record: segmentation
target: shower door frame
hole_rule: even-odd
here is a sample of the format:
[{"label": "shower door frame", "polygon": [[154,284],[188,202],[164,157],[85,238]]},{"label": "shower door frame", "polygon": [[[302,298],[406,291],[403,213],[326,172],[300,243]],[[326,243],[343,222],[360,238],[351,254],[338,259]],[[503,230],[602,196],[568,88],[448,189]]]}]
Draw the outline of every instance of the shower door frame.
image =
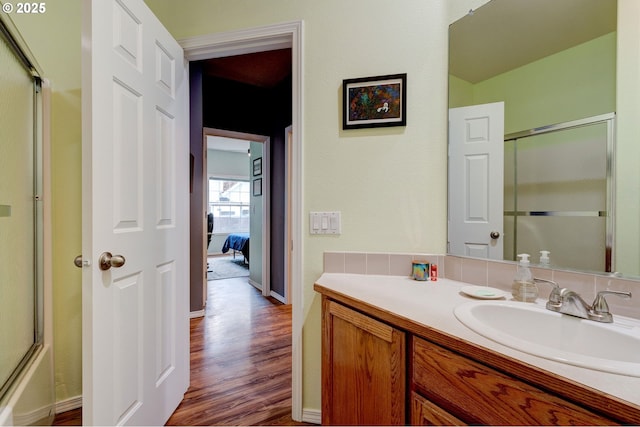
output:
[{"label": "shower door frame", "polygon": [[505,211],[503,216],[513,216],[514,222],[513,254],[517,253],[517,220],[519,216],[596,216],[605,217],[605,272],[611,272],[615,261],[614,247],[615,207],[614,199],[615,195],[615,180],[613,172],[615,161],[615,112],[612,112],[580,119],[534,128],[505,135],[504,142],[515,141],[529,137],[582,127],[602,123],[607,125],[606,166],[606,206],[604,211],[582,213],[578,212],[534,211],[520,211],[517,207],[517,178],[516,182],[515,199],[516,211]]},{"label": "shower door frame", "polygon": [[[50,146],[49,131],[50,89],[47,81],[43,79],[41,70],[13,22],[0,16],[0,30],[2,38],[33,80],[33,200],[33,237],[34,241],[33,266],[34,270],[33,281],[34,290],[33,305],[34,324],[33,342],[7,379],[4,384],[0,384],[0,401],[10,400],[30,368],[45,346],[52,344],[52,333],[51,266],[50,252],[47,248],[51,241],[50,188],[49,172]],[[53,372],[51,372],[51,382],[53,386]],[[53,397],[53,387],[51,391]]]}]

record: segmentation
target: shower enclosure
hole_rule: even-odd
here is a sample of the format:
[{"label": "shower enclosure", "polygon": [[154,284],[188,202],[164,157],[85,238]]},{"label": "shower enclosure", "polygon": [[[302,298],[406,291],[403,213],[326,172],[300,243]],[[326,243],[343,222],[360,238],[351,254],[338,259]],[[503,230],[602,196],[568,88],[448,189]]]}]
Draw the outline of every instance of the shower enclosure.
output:
[{"label": "shower enclosure", "polygon": [[583,270],[611,272],[612,258],[613,214],[613,169],[615,115],[611,113],[585,119],[534,129],[505,136],[504,243],[504,258],[514,260],[518,253],[530,253],[536,262],[540,250],[550,250],[552,264]]},{"label": "shower enclosure", "polygon": [[[44,336],[43,219],[42,193],[42,121],[41,80],[33,64],[24,50],[10,22],[0,19],[0,422],[12,422],[16,424],[28,424],[42,421],[51,415],[53,390],[41,390],[43,383],[48,389],[50,382],[40,382],[36,394],[30,394],[28,382],[42,368]],[[29,393],[29,403],[21,397]],[[47,370],[51,369],[50,362],[46,362]]]}]

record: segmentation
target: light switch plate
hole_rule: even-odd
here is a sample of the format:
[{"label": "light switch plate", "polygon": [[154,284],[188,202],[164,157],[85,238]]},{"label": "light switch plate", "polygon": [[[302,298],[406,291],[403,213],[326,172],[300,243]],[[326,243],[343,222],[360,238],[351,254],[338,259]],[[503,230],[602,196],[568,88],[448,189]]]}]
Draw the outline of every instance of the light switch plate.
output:
[{"label": "light switch plate", "polygon": [[310,212],[309,221],[309,230],[310,234],[337,235],[341,234],[341,216],[340,212],[332,211],[334,212]]},{"label": "light switch plate", "polygon": [[10,217],[11,215],[11,206],[9,205],[0,205],[0,217]]}]

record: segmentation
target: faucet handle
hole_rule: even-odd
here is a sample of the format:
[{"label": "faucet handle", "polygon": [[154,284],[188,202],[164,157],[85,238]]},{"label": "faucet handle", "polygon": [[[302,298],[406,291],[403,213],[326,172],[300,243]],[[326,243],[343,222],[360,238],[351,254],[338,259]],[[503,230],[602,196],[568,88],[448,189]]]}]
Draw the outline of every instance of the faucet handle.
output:
[{"label": "faucet handle", "polygon": [[600,321],[611,323],[613,319],[611,314],[609,311],[609,307],[605,299],[605,295],[617,295],[623,298],[628,299],[632,297],[631,292],[615,291],[599,291],[592,305],[592,314],[604,320]]},{"label": "faucet handle", "polygon": [[561,294],[562,290],[558,284],[554,281],[550,280],[537,278],[533,278],[534,282],[539,283],[544,283],[552,285],[553,288],[550,294],[548,299],[550,303],[558,304],[561,303]]},{"label": "faucet handle", "polygon": [[628,299],[632,297],[631,292],[615,291],[600,291],[597,295],[592,306],[593,311],[596,313],[608,313],[609,309],[608,305],[604,296],[610,294],[617,295],[624,298],[624,299]]}]

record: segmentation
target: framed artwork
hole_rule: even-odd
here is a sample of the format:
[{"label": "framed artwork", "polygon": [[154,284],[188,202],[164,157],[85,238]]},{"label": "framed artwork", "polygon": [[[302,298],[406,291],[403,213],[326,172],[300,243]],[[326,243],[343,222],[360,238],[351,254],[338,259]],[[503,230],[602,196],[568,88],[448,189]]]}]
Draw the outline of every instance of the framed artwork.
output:
[{"label": "framed artwork", "polygon": [[261,157],[253,160],[253,176],[260,176],[262,173],[262,159]]},{"label": "framed artwork", "polygon": [[351,129],[396,126],[406,126],[406,74],[391,75],[343,80],[343,129]]},{"label": "framed artwork", "polygon": [[262,194],[262,179],[261,178],[253,180],[253,196],[261,196]]}]

